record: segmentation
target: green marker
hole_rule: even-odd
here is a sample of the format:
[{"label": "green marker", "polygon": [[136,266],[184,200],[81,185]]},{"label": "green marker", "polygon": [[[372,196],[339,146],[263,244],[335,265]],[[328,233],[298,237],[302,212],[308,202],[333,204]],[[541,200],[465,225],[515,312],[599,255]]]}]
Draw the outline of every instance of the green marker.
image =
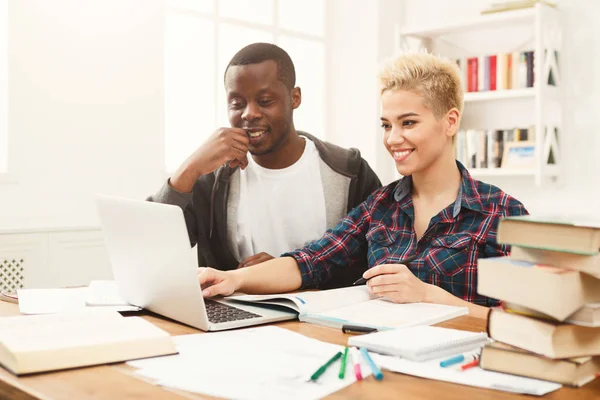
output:
[{"label": "green marker", "polygon": [[333,357],[322,366],[314,373],[312,375],[310,378],[311,381],[316,381],[325,371],[329,366],[342,356],[342,352],[337,352]]},{"label": "green marker", "polygon": [[339,378],[342,379],[344,379],[346,367],[346,363],[348,351],[349,350],[346,346],[342,357],[341,366],[339,374]]}]

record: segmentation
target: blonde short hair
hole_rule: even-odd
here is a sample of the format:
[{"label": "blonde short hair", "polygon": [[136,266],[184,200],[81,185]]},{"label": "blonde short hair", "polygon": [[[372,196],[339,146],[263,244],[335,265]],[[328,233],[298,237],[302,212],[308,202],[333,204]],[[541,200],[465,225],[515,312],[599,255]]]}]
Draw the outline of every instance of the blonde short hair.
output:
[{"label": "blonde short hair", "polygon": [[463,90],[458,66],[452,61],[426,53],[404,54],[385,63],[379,74],[379,80],[382,95],[386,90],[404,90],[415,91],[423,97],[425,106],[432,111],[436,119],[442,118],[450,109],[457,108],[462,115],[463,105]]}]

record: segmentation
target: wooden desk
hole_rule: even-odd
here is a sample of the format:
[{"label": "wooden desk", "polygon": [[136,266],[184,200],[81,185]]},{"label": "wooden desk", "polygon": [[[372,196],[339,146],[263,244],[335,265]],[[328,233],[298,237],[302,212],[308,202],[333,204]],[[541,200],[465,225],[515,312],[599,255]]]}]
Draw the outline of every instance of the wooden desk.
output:
[{"label": "wooden desk", "polygon": [[[0,367],[0,399],[64,399],[68,400],[103,399],[203,399],[208,397],[192,393],[163,389],[134,377],[130,374],[131,370],[124,363],[76,369],[66,371],[40,374],[18,378]],[[376,382],[372,376],[331,395],[331,399],[399,399],[451,399],[460,400],[481,398],[490,399],[522,399],[533,400],[533,396],[516,395],[492,390],[476,388],[388,372],[384,372],[384,382]],[[276,325],[320,340],[342,345],[346,344],[348,336],[340,331],[293,321]],[[564,387],[543,397],[543,399],[600,399],[600,378],[578,389]],[[144,315],[145,318],[173,335],[196,333],[201,331],[152,315]],[[464,316],[438,325],[440,326],[475,331],[485,330],[485,320]],[[0,316],[19,315],[17,305],[0,302]]]}]

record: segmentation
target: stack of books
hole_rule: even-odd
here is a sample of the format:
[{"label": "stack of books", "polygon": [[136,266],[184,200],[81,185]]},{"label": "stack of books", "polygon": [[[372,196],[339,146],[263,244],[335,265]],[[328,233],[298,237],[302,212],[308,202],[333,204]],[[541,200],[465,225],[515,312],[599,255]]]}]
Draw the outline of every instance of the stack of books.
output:
[{"label": "stack of books", "polygon": [[499,224],[497,242],[512,246],[511,256],[478,260],[478,292],[483,295],[502,300],[502,307],[491,310],[488,317],[488,335],[497,342],[483,349],[480,364],[484,369],[541,379],[578,387],[594,379],[600,372],[600,224],[589,221],[576,221],[565,218],[538,218],[529,216],[503,218]]},{"label": "stack of books", "polygon": [[508,90],[515,89],[530,88],[534,86],[534,50],[528,50],[520,52],[502,53],[459,58],[455,60],[460,70],[464,92],[474,92]]},{"label": "stack of books", "polygon": [[520,165],[519,167],[534,167],[535,137],[535,126],[509,129],[485,130],[473,129],[459,130],[456,136],[455,147],[455,158],[468,168],[497,168],[518,167],[513,165],[509,165],[505,162],[504,151],[518,144],[523,150],[528,144],[531,148],[531,157],[527,161],[527,165]]}]

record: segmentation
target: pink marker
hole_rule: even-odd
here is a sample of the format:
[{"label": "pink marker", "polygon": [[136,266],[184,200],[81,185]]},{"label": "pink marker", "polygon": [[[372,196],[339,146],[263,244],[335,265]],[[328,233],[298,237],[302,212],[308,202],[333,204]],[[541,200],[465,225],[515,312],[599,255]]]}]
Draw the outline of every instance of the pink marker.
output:
[{"label": "pink marker", "polygon": [[350,348],[350,353],[352,362],[354,365],[354,369],[356,380],[358,381],[362,380],[362,375],[360,365],[360,359],[359,354],[357,348],[353,347]]}]

